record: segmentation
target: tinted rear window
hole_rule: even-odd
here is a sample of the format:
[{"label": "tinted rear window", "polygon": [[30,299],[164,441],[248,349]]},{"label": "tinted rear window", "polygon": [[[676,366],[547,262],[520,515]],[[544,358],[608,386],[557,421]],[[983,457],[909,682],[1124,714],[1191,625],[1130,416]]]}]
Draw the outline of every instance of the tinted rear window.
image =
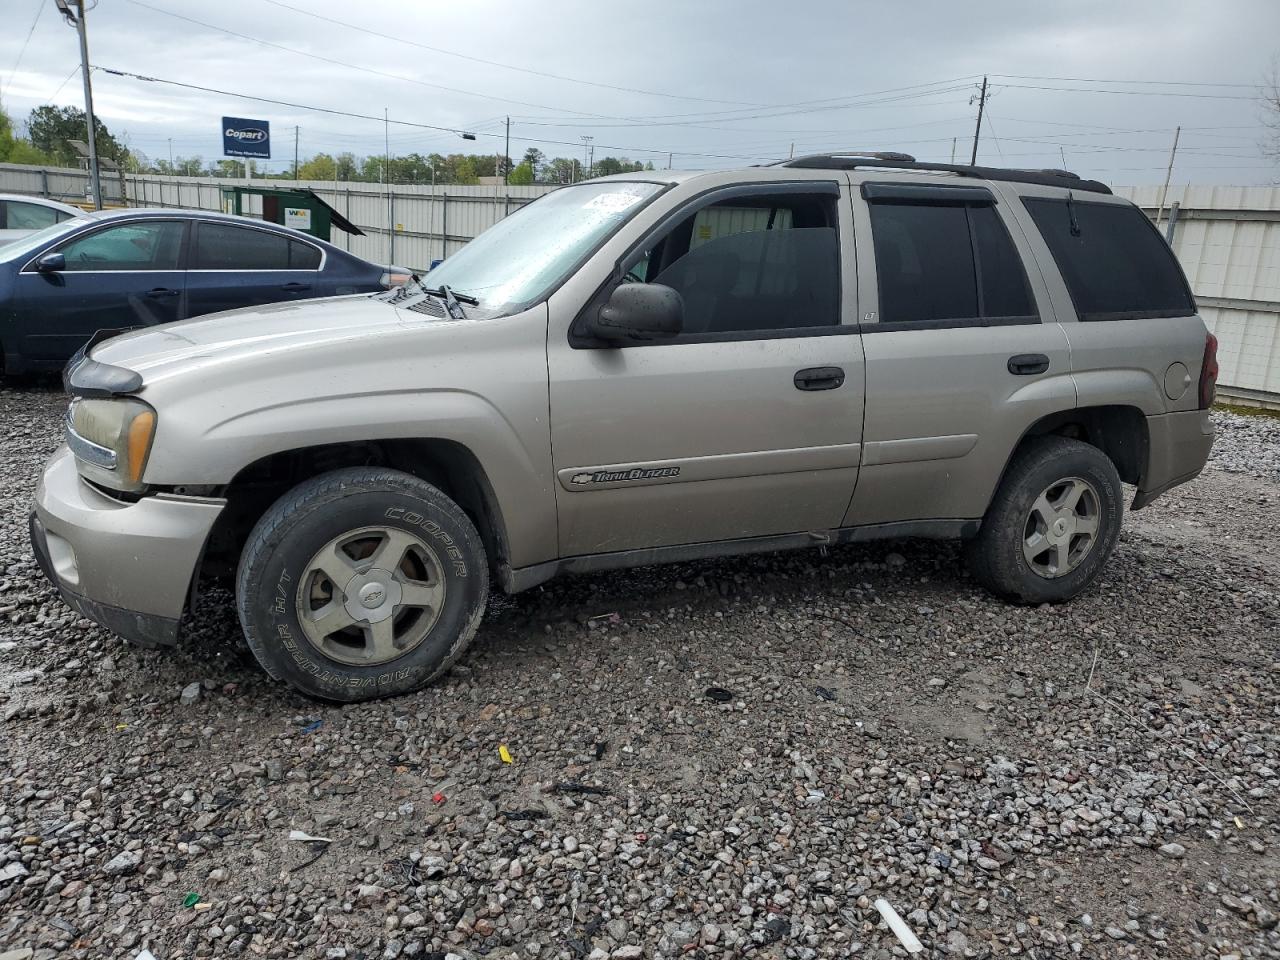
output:
[{"label": "tinted rear window", "polygon": [[878,276],[881,323],[911,323],[949,321],[980,322],[1006,318],[1028,318],[1036,316],[1020,259],[996,211],[989,205],[944,204],[876,201],[869,204]]},{"label": "tinted rear window", "polygon": [[1080,321],[1183,316],[1195,313],[1195,305],[1181,270],[1171,250],[1145,215],[1134,206],[1024,197],[1024,203],[1043,236],[1064,279]]},{"label": "tinted rear window", "polygon": [[268,231],[225,224],[206,223],[199,224],[194,257],[194,269],[252,270],[317,269],[320,265],[321,255],[319,250],[307,243]]}]

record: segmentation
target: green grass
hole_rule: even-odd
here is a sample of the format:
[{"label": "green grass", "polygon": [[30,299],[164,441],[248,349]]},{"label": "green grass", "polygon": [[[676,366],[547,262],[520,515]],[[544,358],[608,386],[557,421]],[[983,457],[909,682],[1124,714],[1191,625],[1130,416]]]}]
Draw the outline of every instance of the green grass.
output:
[{"label": "green grass", "polygon": [[1280,410],[1217,401],[1214,405],[1214,409],[1221,410],[1234,414],[1245,416],[1255,416],[1276,419],[1280,419]]}]

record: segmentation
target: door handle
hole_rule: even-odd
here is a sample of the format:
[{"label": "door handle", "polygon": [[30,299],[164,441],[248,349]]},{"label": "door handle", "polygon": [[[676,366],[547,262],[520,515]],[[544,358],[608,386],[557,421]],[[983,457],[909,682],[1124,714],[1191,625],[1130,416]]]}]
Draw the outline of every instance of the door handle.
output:
[{"label": "door handle", "polygon": [[175,289],[158,287],[147,291],[146,296],[152,298],[159,298],[179,295],[180,291]]},{"label": "door handle", "polygon": [[801,369],[794,375],[793,382],[797,389],[808,391],[826,390],[839,388],[845,382],[845,373],[843,369],[834,366]]},{"label": "door handle", "polygon": [[288,292],[299,292],[309,290],[311,285],[298,282],[290,282],[282,285],[281,289]]},{"label": "door handle", "polygon": [[1007,364],[1007,368],[1011,374],[1024,376],[1045,373],[1049,368],[1051,362],[1045,354],[1023,354],[1010,357]]}]

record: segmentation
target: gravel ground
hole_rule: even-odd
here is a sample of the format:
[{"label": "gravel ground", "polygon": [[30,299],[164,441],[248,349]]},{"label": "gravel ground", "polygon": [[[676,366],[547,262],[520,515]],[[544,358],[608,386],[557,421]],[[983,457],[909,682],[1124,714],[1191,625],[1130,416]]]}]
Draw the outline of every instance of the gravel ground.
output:
[{"label": "gravel ground", "polygon": [[[413,697],[342,708],[309,702],[266,680],[243,647],[227,595],[208,593],[176,652],[137,651],[68,612],[40,578],[26,544],[25,515],[40,466],[55,445],[64,401],[52,388],[0,389],[3,459],[0,487],[0,958],[226,956],[387,958],[872,957],[904,955],[871,902],[884,896],[936,957],[1280,957],[1280,607],[1275,542],[1280,526],[1280,420],[1223,415],[1214,462],[1202,477],[1131,518],[1102,585],[1069,606],[1022,610],[993,600],[965,579],[955,544],[908,541],[566,579],[512,599],[496,599],[473,649],[445,681]],[[290,829],[330,838],[330,844],[289,840]],[[706,696],[712,686],[732,692],[726,703]]]}]

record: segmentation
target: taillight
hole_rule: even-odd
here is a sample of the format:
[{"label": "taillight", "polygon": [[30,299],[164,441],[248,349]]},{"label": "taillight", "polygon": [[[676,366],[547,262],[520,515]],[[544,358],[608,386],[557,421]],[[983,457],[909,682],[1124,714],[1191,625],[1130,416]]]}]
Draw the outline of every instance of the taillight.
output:
[{"label": "taillight", "polygon": [[1214,402],[1219,368],[1217,357],[1218,340],[1214,334],[1207,333],[1199,382],[1199,409],[1208,410]]}]

